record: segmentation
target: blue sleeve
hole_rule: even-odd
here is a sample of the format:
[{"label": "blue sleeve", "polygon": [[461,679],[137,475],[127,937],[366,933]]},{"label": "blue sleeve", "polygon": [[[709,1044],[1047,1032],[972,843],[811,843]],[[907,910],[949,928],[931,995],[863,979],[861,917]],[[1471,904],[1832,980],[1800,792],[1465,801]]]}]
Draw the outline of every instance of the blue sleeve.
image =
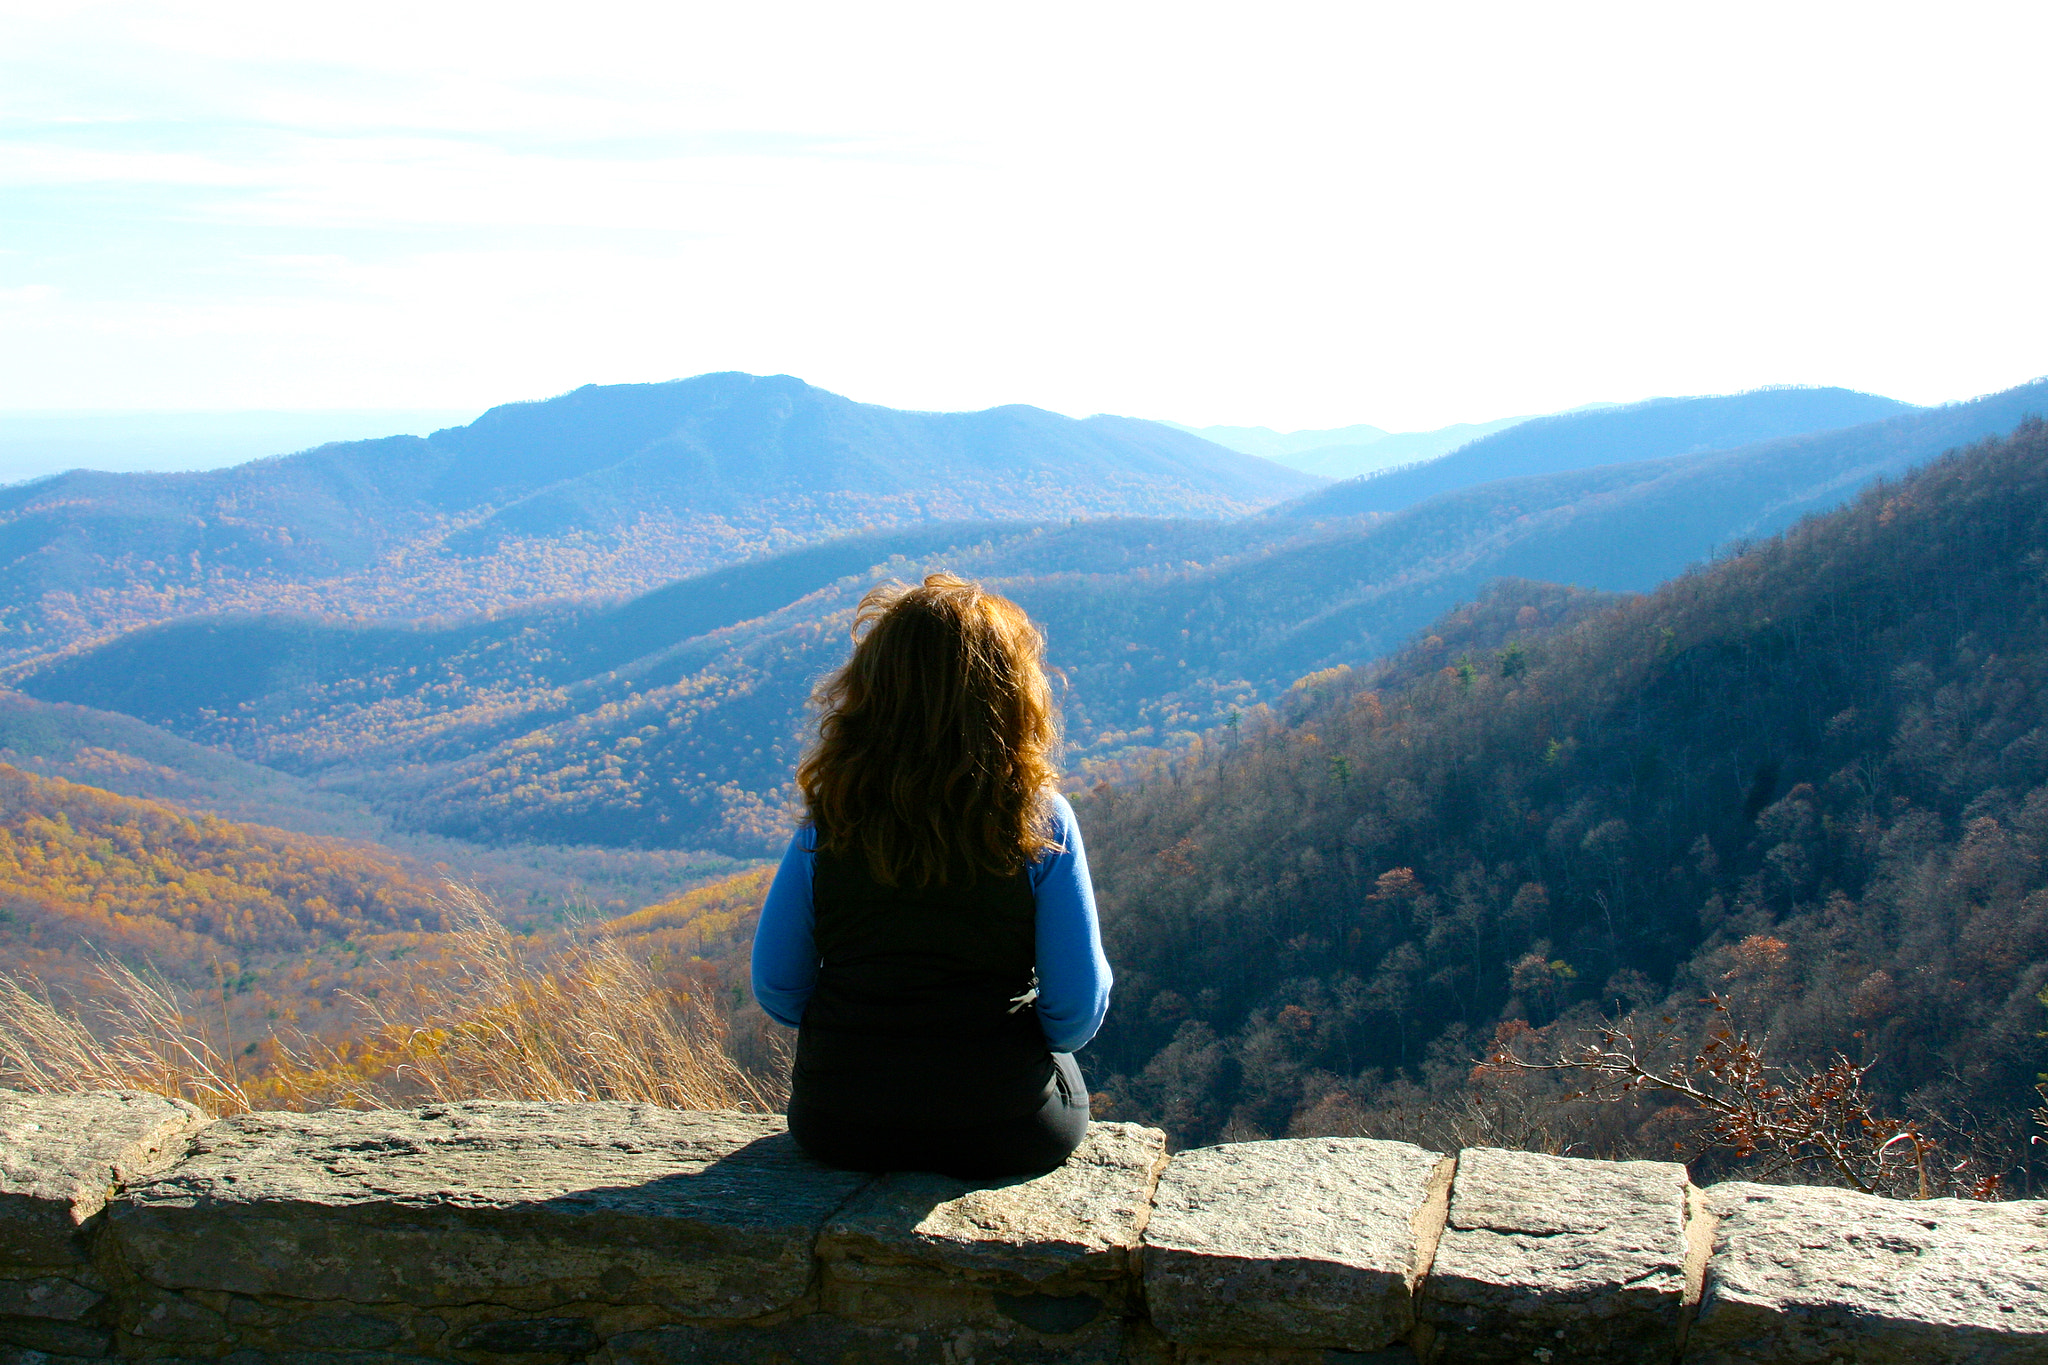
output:
[{"label": "blue sleeve", "polygon": [[1043,855],[1029,868],[1036,908],[1035,932],[1039,991],[1036,1007],[1047,1043],[1054,1051],[1071,1052],[1083,1047],[1096,1035],[1108,1007],[1112,975],[1102,945],[1085,851],[1073,811],[1063,796],[1053,795],[1051,802],[1059,848]]},{"label": "blue sleeve", "polygon": [[756,1000],[773,1019],[791,1027],[798,1027],[815,982],[819,966],[814,936],[813,878],[815,861],[816,830],[806,825],[793,836],[770,886],[754,935],[751,962],[752,991]]}]

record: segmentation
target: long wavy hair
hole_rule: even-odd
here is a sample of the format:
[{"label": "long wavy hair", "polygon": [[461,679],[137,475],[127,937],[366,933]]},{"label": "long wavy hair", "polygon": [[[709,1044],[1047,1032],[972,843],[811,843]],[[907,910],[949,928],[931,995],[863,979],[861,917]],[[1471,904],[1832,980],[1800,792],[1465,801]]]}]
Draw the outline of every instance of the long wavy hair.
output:
[{"label": "long wavy hair", "polygon": [[1042,632],[1016,604],[951,574],[937,572],[916,586],[891,581],[867,592],[856,611],[852,657],[814,689],[818,737],[797,768],[797,781],[823,850],[862,858],[874,879],[884,885],[942,886],[976,874],[1008,876],[1054,845],[1045,803],[1056,782],[1060,723],[1044,670]]}]

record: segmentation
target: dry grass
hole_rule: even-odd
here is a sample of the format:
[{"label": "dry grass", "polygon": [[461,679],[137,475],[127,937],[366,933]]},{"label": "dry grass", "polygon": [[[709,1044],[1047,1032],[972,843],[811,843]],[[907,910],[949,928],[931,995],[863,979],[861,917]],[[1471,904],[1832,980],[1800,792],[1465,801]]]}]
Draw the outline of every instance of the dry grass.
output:
[{"label": "dry grass", "polygon": [[109,960],[96,969],[106,991],[91,1023],[58,1007],[33,979],[25,983],[0,974],[0,1084],[25,1091],[64,1092],[115,1089],[141,1090],[189,1100],[210,1114],[241,1112],[253,1107],[232,1058],[213,1046],[181,1007],[179,990],[161,979]]},{"label": "dry grass", "polygon": [[0,976],[0,1085],[46,1092],[131,1087],[192,1100],[210,1113],[348,1106],[382,1108],[423,1102],[474,1099],[574,1101],[629,1100],[682,1109],[776,1110],[784,1098],[777,1082],[753,1077],[728,1056],[725,1024],[705,1000],[671,991],[612,937],[577,935],[543,955],[505,930],[489,900],[473,888],[450,884],[445,901],[453,927],[432,966],[409,969],[372,998],[349,996],[364,1021],[357,1035],[338,1041],[273,1035],[269,1062],[256,1076],[239,1075],[233,1056],[214,1046],[175,988],[114,963],[100,969],[110,989],[94,1020],[65,1013],[37,987]]}]

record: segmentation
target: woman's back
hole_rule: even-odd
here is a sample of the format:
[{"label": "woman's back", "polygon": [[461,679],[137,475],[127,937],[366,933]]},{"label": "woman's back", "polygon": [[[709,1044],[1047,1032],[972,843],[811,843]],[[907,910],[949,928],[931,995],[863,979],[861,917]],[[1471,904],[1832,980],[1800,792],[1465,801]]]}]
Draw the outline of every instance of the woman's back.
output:
[{"label": "woman's back", "polygon": [[1054,1066],[1034,1009],[1035,905],[1026,873],[915,891],[879,886],[856,859],[825,853],[816,857],[813,892],[818,976],[803,1017],[796,1060],[797,1085],[818,1110],[860,1119],[882,1104],[906,1120],[933,1124],[963,1113],[992,1118],[1012,1118],[1042,1105]]},{"label": "woman's back", "polygon": [[774,1018],[800,1028],[789,1115],[793,1133],[822,1160],[869,1168],[922,1167],[966,1174],[1009,1174],[1056,1164],[1086,1130],[1088,1097],[1069,1052],[1093,1035],[1107,1002],[1108,982],[1080,838],[1070,808],[1050,789],[1058,728],[1041,664],[1042,639],[1016,606],[951,576],[932,575],[920,589],[880,588],[863,601],[859,620],[870,627],[846,666],[820,687],[819,741],[798,770],[811,820],[792,841],[765,904],[754,950],[755,995]]}]

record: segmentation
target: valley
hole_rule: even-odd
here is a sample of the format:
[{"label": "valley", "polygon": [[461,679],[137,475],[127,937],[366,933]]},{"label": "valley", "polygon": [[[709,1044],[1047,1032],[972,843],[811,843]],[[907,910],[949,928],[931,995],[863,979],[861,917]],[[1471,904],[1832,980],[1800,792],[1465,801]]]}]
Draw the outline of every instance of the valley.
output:
[{"label": "valley", "polygon": [[[892,412],[779,379],[718,375],[497,408],[466,429],[320,450],[199,476],[71,475],[0,491],[1,761],[16,857],[4,968],[86,993],[96,952],[147,960],[217,1003],[238,1041],[279,1009],[330,1041],[348,1037],[352,995],[391,990],[446,942],[445,875],[484,887],[533,954],[592,935],[628,944],[675,990],[718,1004],[741,1061],[772,1067],[776,1036],[742,990],[750,920],[789,828],[810,687],[844,655],[853,604],[876,580],[949,569],[1015,598],[1046,630],[1067,729],[1066,784],[1085,826],[1119,985],[1109,1025],[1084,1058],[1106,1116],[1164,1123],[1177,1141],[1358,1131],[1446,1143],[1444,1123],[1510,1123],[1471,1067],[1508,1023],[1557,1041],[1631,1009],[1701,1028],[1700,999],[1723,995],[1795,1065],[1851,1052],[1892,1107],[1972,1135],[1968,1160],[2035,1180],[2025,1118],[2044,1056],[2044,692],[2048,381],[1937,409],[1825,388],[1653,401],[1502,423],[1449,451],[1337,482],[1271,460],[1137,419]],[[1684,1117],[1627,1105],[1593,1114],[1551,1097],[1607,1153],[1690,1141]]]}]

